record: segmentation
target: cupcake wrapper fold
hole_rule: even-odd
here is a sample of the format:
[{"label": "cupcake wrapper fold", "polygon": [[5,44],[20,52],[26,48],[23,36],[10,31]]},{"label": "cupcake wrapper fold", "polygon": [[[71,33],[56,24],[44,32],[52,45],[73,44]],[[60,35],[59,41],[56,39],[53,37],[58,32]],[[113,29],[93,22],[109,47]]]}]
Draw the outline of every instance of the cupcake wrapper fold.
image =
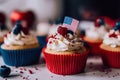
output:
[{"label": "cupcake wrapper fold", "polygon": [[46,62],[46,65],[49,70],[53,73],[57,74],[66,75],[76,74],[84,71],[86,64],[86,62],[88,54],[89,51],[84,52],[86,53],[77,54],[73,53],[74,54],[53,54],[47,53],[46,54],[45,49],[44,47],[43,52]]},{"label": "cupcake wrapper fold", "polygon": [[120,68],[120,52],[119,51],[113,52],[115,51],[109,51],[101,49],[102,53],[101,57],[102,55],[102,60],[104,65],[107,66],[114,68]]},{"label": "cupcake wrapper fold", "polygon": [[89,46],[90,50],[90,54],[92,55],[99,56],[101,55],[101,51],[99,47],[101,43],[93,43],[87,42]]},{"label": "cupcake wrapper fold", "polygon": [[40,56],[42,47],[39,47],[31,49],[19,50],[7,50],[1,49],[1,54],[5,63],[6,64],[12,66],[25,66],[34,64],[38,63]]}]

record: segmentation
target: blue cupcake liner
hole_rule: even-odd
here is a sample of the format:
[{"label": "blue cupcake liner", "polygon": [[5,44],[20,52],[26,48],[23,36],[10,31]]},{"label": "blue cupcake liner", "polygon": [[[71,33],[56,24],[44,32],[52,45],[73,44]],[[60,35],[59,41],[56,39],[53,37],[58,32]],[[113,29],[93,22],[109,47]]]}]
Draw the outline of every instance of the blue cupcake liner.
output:
[{"label": "blue cupcake liner", "polygon": [[47,42],[46,41],[46,37],[48,36],[37,36],[37,37],[39,44],[42,44],[44,48],[46,46]]},{"label": "blue cupcake liner", "polygon": [[42,46],[39,47],[31,49],[17,50],[6,50],[1,48],[1,54],[5,63],[6,64],[10,66],[26,66],[35,64],[39,62],[41,52],[42,48]]},{"label": "blue cupcake liner", "polygon": [[[3,43],[0,43],[0,48],[2,44]],[[1,54],[1,49],[0,51],[0,56]]]}]

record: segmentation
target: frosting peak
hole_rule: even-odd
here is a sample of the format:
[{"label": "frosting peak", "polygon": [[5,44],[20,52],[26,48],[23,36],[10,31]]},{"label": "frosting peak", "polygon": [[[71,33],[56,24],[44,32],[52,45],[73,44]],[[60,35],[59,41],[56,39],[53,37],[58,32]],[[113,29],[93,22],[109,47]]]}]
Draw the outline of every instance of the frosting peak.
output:
[{"label": "frosting peak", "polygon": [[28,35],[25,35],[22,31],[22,26],[20,21],[17,21],[17,22],[11,33],[8,33],[6,37],[4,37],[4,43],[7,45],[30,45],[38,43],[37,39],[36,38],[36,37]]},{"label": "frosting peak", "polygon": [[91,38],[98,39],[103,39],[104,38],[104,34],[108,33],[107,32],[107,31],[103,25],[102,25],[99,27],[91,26],[86,32],[86,36]]},{"label": "frosting peak", "polygon": [[104,44],[109,45],[112,47],[115,47],[120,46],[120,31],[118,30],[111,29],[113,30],[109,30],[111,31],[105,35],[103,42]]},{"label": "frosting peak", "polygon": [[82,39],[77,36],[76,34],[72,34],[72,32],[68,31],[67,28],[63,27],[60,26],[55,34],[50,37],[47,44],[47,49],[53,50],[56,51],[81,51],[81,52],[85,51],[85,47],[83,45]]},{"label": "frosting peak", "polygon": [[31,45],[37,43],[38,43],[36,38],[32,36],[28,35],[26,35],[21,31],[20,33],[16,35],[14,34],[12,33],[14,32],[12,32],[6,35],[8,36],[4,37],[4,43],[7,45]]}]

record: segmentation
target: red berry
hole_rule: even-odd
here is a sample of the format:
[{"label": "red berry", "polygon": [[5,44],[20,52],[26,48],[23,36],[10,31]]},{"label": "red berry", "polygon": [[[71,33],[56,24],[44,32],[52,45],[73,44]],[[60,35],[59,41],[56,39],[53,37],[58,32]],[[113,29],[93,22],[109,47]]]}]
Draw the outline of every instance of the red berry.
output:
[{"label": "red berry", "polygon": [[112,37],[117,38],[118,36],[114,33],[112,34],[110,34],[109,37]]},{"label": "red berry", "polygon": [[65,27],[59,26],[58,30],[57,30],[59,34],[62,34],[60,35],[65,36],[67,33],[67,28]]}]

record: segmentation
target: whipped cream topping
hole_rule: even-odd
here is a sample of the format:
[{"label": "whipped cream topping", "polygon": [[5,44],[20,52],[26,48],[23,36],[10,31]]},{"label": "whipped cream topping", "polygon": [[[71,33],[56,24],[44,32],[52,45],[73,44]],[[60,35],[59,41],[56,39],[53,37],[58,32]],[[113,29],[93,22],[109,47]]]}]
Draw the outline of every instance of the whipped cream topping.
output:
[{"label": "whipped cream topping", "polygon": [[36,38],[36,37],[28,35],[26,35],[21,31],[20,33],[16,35],[14,34],[12,33],[14,32],[8,33],[6,37],[4,37],[4,44],[9,45],[30,45],[38,43],[38,42]]},{"label": "whipped cream topping", "polygon": [[50,24],[49,23],[41,22],[43,23],[39,23],[37,26],[37,34],[41,36],[45,36],[48,35],[49,30],[50,26]]},{"label": "whipped cream topping", "polygon": [[118,30],[115,31],[113,28],[111,31],[110,29],[110,32],[106,34],[104,38],[103,43],[107,45],[111,45],[109,46],[114,48],[120,46],[120,31]]},{"label": "whipped cream topping", "polygon": [[80,39],[77,35],[73,34],[73,35],[69,33],[68,32],[66,37],[65,37],[60,34],[57,32],[57,33],[51,36],[48,41],[47,45],[47,49],[57,51],[77,51],[84,52],[86,50],[81,39],[81,37]]},{"label": "whipped cream topping", "polygon": [[105,34],[107,33],[107,30],[106,29],[103,25],[99,27],[92,26],[87,30],[86,31],[86,36],[91,38],[98,39],[103,39]]}]

